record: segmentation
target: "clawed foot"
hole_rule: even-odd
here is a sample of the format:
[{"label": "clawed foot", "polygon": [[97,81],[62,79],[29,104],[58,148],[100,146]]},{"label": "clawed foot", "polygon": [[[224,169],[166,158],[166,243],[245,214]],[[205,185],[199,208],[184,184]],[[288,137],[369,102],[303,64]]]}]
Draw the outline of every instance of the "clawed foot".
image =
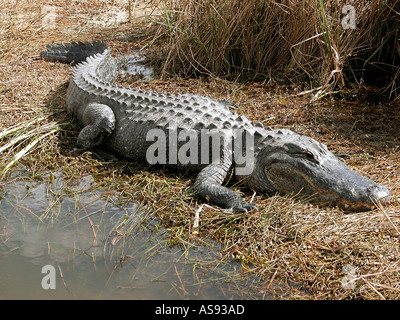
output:
[{"label": "clawed foot", "polygon": [[232,212],[239,213],[245,213],[249,211],[250,211],[256,207],[256,204],[252,203],[248,203],[244,201],[239,205],[238,206],[234,206],[231,208]]},{"label": "clawed foot", "polygon": [[92,154],[92,155],[98,159],[103,162],[117,162],[118,160],[118,158],[112,154],[102,149],[98,148],[94,148],[89,150]]},{"label": "clawed foot", "polygon": [[116,162],[120,160],[117,157],[103,149],[99,147],[95,148],[90,148],[90,149],[77,146],[75,146],[75,147],[70,150],[69,150],[68,154],[72,156],[81,154],[85,152],[90,152],[94,157],[103,162]]}]

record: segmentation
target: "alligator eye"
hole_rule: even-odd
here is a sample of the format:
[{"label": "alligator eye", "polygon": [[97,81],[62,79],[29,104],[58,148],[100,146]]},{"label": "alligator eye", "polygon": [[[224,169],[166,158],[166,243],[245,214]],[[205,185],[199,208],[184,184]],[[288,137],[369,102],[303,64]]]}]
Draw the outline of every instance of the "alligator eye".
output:
[{"label": "alligator eye", "polygon": [[291,155],[297,158],[304,159],[314,163],[319,164],[319,162],[318,160],[312,152],[308,150],[303,150],[294,153]]},{"label": "alligator eye", "polygon": [[315,160],[314,155],[309,151],[307,151],[304,153],[306,157],[307,158],[310,160]]},{"label": "alligator eye", "polygon": [[309,151],[305,151],[304,154],[305,158],[312,162],[317,163],[318,165],[318,161],[315,157],[313,153]]}]

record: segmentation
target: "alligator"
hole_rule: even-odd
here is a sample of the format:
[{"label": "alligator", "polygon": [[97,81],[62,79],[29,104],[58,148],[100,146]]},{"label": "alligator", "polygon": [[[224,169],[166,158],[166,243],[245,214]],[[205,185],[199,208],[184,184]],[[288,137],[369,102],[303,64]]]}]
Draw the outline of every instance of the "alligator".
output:
[{"label": "alligator", "polygon": [[[255,124],[244,116],[232,111],[232,104],[189,93],[177,94],[153,92],[115,85],[115,81],[120,71],[126,66],[127,57],[114,58],[107,43],[102,41],[90,43],[47,44],[47,50],[40,53],[43,58],[75,64],[67,91],[66,102],[68,111],[83,127],[77,138],[77,145],[82,148],[93,149],[103,145],[113,153],[131,161],[166,164],[193,170],[198,173],[193,185],[195,192],[212,203],[236,212],[246,212],[254,208],[255,204],[247,202],[237,193],[223,184],[232,174],[254,191],[268,195],[279,194],[293,194],[306,197],[314,202],[336,206],[353,211],[364,211],[372,209],[378,201],[385,202],[390,198],[390,190],[351,169],[324,145],[311,138],[286,129],[276,129],[266,128],[260,123]],[[219,134],[220,139],[210,145],[204,142],[215,134]],[[221,153],[216,157],[210,154],[214,144]],[[188,138],[193,138],[192,148],[187,148]],[[166,135],[161,139],[160,133]],[[153,148],[152,156],[148,155]]]}]

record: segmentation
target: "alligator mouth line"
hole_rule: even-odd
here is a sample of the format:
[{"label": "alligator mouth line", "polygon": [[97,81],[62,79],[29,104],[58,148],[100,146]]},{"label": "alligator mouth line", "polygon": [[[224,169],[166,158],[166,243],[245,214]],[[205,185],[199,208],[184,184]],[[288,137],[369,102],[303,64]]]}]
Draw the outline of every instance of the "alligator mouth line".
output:
[{"label": "alligator mouth line", "polygon": [[[337,193],[328,190],[322,189],[314,184],[310,178],[291,164],[286,164],[291,167],[292,175],[295,174],[299,175],[308,185],[314,192],[308,195],[307,199],[313,199],[317,200],[318,195],[322,195],[326,196],[331,197],[332,200],[328,200],[319,204],[325,205],[324,204],[334,203],[346,210],[352,211],[355,210],[372,210],[377,203],[386,202],[382,200],[389,198],[385,196],[375,200],[369,197],[371,203],[364,201],[351,201],[347,200],[341,196]],[[265,168],[266,174],[268,180],[275,188],[277,190],[281,192],[288,192],[279,187],[279,186],[271,177],[271,173],[270,168]],[[302,186],[298,191],[293,190],[289,191],[292,192],[298,196],[305,190],[305,186]]]}]

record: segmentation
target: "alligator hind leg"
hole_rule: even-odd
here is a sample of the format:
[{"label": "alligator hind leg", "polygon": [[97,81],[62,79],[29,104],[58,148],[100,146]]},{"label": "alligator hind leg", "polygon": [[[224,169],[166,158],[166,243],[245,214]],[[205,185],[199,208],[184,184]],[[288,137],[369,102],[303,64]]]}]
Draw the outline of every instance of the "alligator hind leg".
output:
[{"label": "alligator hind leg", "polygon": [[111,108],[105,104],[95,103],[90,103],[86,107],[82,117],[82,120],[84,127],[79,134],[77,141],[77,146],[87,148],[92,148],[96,147],[100,145],[105,141],[115,128],[115,116]]},{"label": "alligator hind leg", "polygon": [[231,164],[211,164],[202,169],[198,175],[194,184],[194,188],[202,197],[207,198],[212,202],[223,207],[231,209],[235,212],[246,212],[254,208],[254,204],[248,203],[244,200],[234,191],[221,185],[225,179]]}]

